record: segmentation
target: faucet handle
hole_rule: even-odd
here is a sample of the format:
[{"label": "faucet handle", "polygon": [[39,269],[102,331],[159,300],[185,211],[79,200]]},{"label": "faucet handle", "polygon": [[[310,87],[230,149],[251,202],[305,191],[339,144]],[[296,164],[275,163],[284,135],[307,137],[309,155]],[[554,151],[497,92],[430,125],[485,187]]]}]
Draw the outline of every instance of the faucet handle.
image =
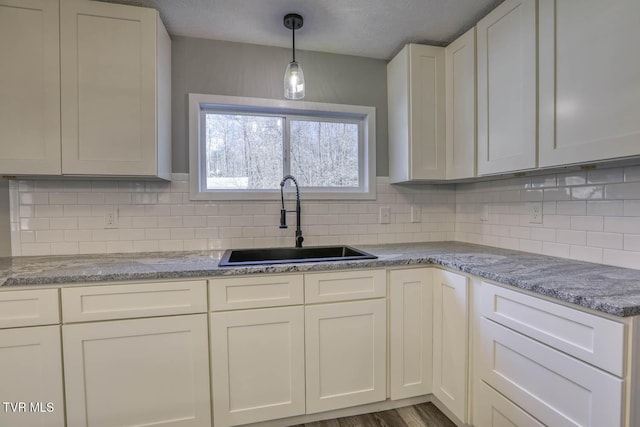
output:
[{"label": "faucet handle", "polygon": [[284,229],[288,228],[287,224],[286,223],[286,212],[288,212],[284,209],[281,209],[280,218],[280,224],[279,228]]}]

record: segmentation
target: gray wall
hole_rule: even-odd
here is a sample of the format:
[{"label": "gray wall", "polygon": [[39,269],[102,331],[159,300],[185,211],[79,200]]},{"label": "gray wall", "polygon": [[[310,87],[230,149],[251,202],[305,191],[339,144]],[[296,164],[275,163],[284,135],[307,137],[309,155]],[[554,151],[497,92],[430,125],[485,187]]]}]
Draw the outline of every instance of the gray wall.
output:
[{"label": "gray wall", "polygon": [[[172,109],[173,141],[173,171],[177,173],[188,173],[188,93],[195,93],[283,99],[283,80],[285,67],[291,59],[291,49],[221,41],[172,36]],[[372,106],[376,108],[376,159],[378,176],[388,176],[387,98],[386,93],[386,61],[361,57],[306,51],[296,51],[296,58],[303,68],[306,84],[306,101]]]},{"label": "gray wall", "polygon": [[11,256],[10,231],[10,211],[8,181],[4,179],[0,179],[0,256]]}]

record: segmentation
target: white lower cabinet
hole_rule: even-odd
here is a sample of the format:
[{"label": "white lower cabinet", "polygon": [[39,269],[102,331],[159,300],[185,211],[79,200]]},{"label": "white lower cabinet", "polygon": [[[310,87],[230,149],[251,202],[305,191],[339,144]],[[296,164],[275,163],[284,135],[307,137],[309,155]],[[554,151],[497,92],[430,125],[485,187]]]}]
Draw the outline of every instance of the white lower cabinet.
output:
[{"label": "white lower cabinet", "polygon": [[304,310],[303,306],[288,307],[221,312],[211,314],[211,350],[212,384],[214,407],[214,425],[218,427],[231,426],[305,414]]},{"label": "white lower cabinet", "polygon": [[389,274],[389,317],[390,394],[392,400],[402,399],[432,393],[432,377],[433,289],[432,282],[433,268],[416,268],[414,269],[392,270]]},{"label": "white lower cabinet", "polygon": [[629,383],[639,374],[625,365],[624,352],[630,349],[625,333],[636,328],[633,322],[619,322],[489,283],[479,281],[474,284],[474,424],[479,427],[494,426],[536,426],[540,425],[582,427],[618,426],[637,427],[630,412]]},{"label": "white lower cabinet", "polygon": [[0,330],[0,400],[2,404],[0,408],[0,426],[22,427],[33,426],[64,427],[64,415],[60,335],[60,326],[54,325]]},{"label": "white lower cabinet", "polygon": [[315,413],[381,401],[386,399],[386,299],[360,301],[317,305],[305,307],[306,353],[306,403],[307,413]]},{"label": "white lower cabinet", "polygon": [[434,295],[433,316],[433,394],[462,422],[467,422],[469,356],[468,347],[469,336],[468,329],[468,280],[466,276],[434,268],[433,275],[433,291]]},{"label": "white lower cabinet", "polygon": [[68,427],[83,426],[102,427],[134,425],[173,427],[211,427],[207,319],[206,314],[190,315],[63,325],[63,336],[67,421]]}]

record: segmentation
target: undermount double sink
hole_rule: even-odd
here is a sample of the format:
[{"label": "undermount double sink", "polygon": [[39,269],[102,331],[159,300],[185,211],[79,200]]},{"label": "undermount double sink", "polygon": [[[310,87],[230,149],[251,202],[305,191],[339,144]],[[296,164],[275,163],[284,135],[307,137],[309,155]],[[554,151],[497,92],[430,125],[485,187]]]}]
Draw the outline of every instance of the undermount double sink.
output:
[{"label": "undermount double sink", "polygon": [[377,256],[368,253],[352,247],[351,246],[325,246],[294,248],[283,247],[275,248],[244,249],[226,250],[219,263],[220,267],[233,266],[264,265],[272,264],[293,263],[314,262],[337,261],[371,259],[377,259]]}]

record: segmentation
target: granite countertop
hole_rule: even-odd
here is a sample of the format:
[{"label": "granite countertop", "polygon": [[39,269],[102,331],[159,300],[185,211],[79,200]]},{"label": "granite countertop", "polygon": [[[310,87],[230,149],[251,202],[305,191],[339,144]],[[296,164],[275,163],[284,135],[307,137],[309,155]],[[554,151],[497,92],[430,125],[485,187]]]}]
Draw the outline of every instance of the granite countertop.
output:
[{"label": "granite countertop", "polygon": [[379,257],[375,260],[305,263],[242,267],[217,267],[223,251],[174,252],[100,255],[0,258],[0,286],[5,287],[140,280],[191,278],[250,274],[319,271],[421,264],[434,264],[447,267],[574,304],[618,316],[640,315],[640,271],[477,245],[455,242],[422,243],[364,246],[358,247]]}]

